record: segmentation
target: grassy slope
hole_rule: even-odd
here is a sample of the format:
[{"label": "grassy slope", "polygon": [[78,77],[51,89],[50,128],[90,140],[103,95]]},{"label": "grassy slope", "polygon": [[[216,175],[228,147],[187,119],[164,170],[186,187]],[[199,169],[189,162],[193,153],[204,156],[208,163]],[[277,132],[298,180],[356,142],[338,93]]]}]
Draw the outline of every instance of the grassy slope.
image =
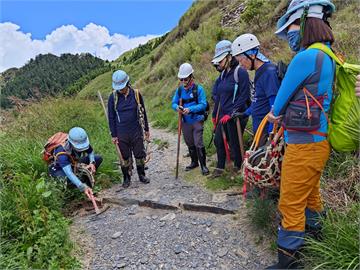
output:
[{"label": "grassy slope", "polygon": [[[210,64],[214,46],[218,40],[225,39],[233,40],[240,33],[251,32],[257,35],[261,43],[262,51],[274,62],[281,60],[289,62],[292,56],[286,42],[279,40],[274,34],[276,19],[281,15],[286,4],[287,0],[267,1],[253,0],[247,2],[249,8],[239,17],[237,17],[225,27],[221,27],[222,14],[230,14],[240,6],[244,1],[238,1],[222,1],[223,5],[214,5],[208,2],[196,3],[181,19],[177,28],[172,31],[161,45],[152,52],[131,64],[121,67],[129,73],[132,81],[136,87],[141,89],[145,96],[151,120],[154,126],[175,130],[177,125],[177,118],[175,114],[170,108],[171,99],[178,82],[176,76],[178,66],[184,62],[189,62],[194,66],[196,80],[204,86],[209,96],[213,80],[219,75]],[[322,179],[325,200],[328,206],[336,212],[330,212],[333,217],[326,222],[327,231],[346,231],[333,246],[331,253],[313,243],[312,250],[322,250],[322,253],[318,251],[316,256],[310,255],[312,266],[319,265],[323,260],[327,261],[329,267],[339,267],[338,258],[342,256],[343,249],[338,245],[347,245],[350,256],[340,262],[352,269],[357,264],[350,261],[356,257],[356,247],[360,246],[358,241],[347,241],[355,238],[359,231],[356,227],[356,219],[353,214],[358,208],[359,203],[359,185],[354,184],[360,176],[357,164],[357,159],[351,155],[333,153]],[[349,62],[359,63],[358,46],[360,24],[358,19],[359,9],[356,1],[348,1],[336,0],[337,11],[331,21],[336,40],[333,48],[343,54]],[[273,203],[266,202],[254,202],[252,219],[262,228],[265,221],[268,226],[269,214],[275,216]],[[184,32],[184,25],[190,26],[194,17],[202,18],[198,28]],[[110,89],[109,82],[102,81],[107,77],[97,78],[99,85],[107,85],[101,91],[109,93]],[[210,141],[211,131],[211,124],[209,120],[205,127],[205,142]],[[229,186],[229,182],[225,180],[218,185],[206,184],[209,188],[225,188]],[[342,215],[336,209],[347,209],[351,214]],[[88,87],[84,96],[93,95],[94,91]],[[335,235],[327,234],[326,239],[332,240]],[[183,35],[181,39],[175,39],[180,31]],[[339,166],[343,167],[341,171],[333,169]],[[220,11],[219,6],[225,6],[224,10]],[[348,198],[351,203],[344,203]],[[344,220],[342,224],[339,220]]]},{"label": "grassy slope", "polygon": [[[96,91],[100,90],[104,97],[111,92],[111,71],[98,77],[85,87],[77,98],[51,99],[32,105],[20,112],[14,112],[14,119],[11,126],[2,131],[0,147],[1,175],[9,180],[16,175],[20,182],[33,188],[45,178],[39,174],[47,169],[40,159],[41,146],[51,134],[60,130],[67,130],[76,125],[82,126],[89,132],[91,141],[96,151],[106,156],[104,164],[99,171],[104,184],[108,177],[119,178],[113,163],[116,159],[115,151],[109,141],[108,131],[104,115],[98,101],[95,99]],[[178,66],[185,61],[193,63],[197,80],[210,92],[211,84],[217,75],[210,63],[216,41],[225,38],[233,40],[237,34],[252,27],[243,22],[235,22],[232,26],[221,28],[222,14],[215,1],[195,3],[181,20],[179,26],[169,33],[164,42],[149,54],[131,64],[123,67],[129,74],[136,87],[140,88],[145,95],[150,119],[156,126],[174,129],[176,125],[176,116],[170,108],[170,100],[177,83],[176,74]],[[11,239],[8,252],[2,254],[3,269],[6,265],[48,268],[56,261],[62,266],[76,265],[69,257],[68,239],[66,235],[60,237],[65,242],[57,244],[61,249],[65,248],[63,253],[49,259],[40,251],[49,249],[41,239],[51,239],[58,228],[47,227],[42,236],[37,236],[23,244],[21,237],[15,239],[2,230],[2,239]],[[353,1],[348,7],[340,1],[336,1],[341,4],[333,23],[336,36],[342,38],[339,46],[350,59],[356,59],[356,41],[359,35],[357,21],[357,8]],[[266,31],[256,32],[264,45],[264,51],[274,60],[292,58],[285,44],[273,36],[274,24],[265,27]],[[13,204],[2,204],[1,215],[11,228],[11,223],[25,218],[32,222],[39,220],[35,210],[39,208],[37,202],[34,207],[24,208],[12,196]],[[325,175],[326,180],[338,177],[342,179],[353,178],[356,173],[355,160],[348,156],[337,160],[333,158]],[[222,1],[227,8],[225,14],[236,8],[241,1],[232,2]],[[5,192],[1,195],[14,193],[12,183],[5,181]],[[209,140],[211,128],[208,120],[205,131],[206,142]],[[344,164],[345,159],[348,165],[340,174],[334,168]],[[268,2],[269,8],[285,2],[279,1]],[[262,14],[261,18],[266,22],[271,15]],[[38,192],[48,195],[39,184]],[[53,206],[45,201],[46,210]],[[30,249],[38,243],[43,244],[34,249]],[[50,198],[56,199],[55,190]],[[24,203],[31,199],[24,196]],[[65,224],[60,230],[67,229]]]}]

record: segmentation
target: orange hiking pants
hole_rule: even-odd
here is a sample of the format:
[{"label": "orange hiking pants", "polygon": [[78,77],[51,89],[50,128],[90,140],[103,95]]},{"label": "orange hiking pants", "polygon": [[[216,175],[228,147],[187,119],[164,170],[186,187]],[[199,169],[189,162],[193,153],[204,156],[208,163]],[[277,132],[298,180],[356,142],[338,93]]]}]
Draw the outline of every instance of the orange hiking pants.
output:
[{"label": "orange hiking pants", "polygon": [[282,228],[288,231],[305,231],[305,209],[307,208],[312,211],[320,213],[323,209],[320,193],[320,178],[323,170],[329,157],[330,151],[330,146],[327,140],[321,142],[305,144],[289,144],[287,145],[282,165],[281,178],[279,209],[282,215]]}]

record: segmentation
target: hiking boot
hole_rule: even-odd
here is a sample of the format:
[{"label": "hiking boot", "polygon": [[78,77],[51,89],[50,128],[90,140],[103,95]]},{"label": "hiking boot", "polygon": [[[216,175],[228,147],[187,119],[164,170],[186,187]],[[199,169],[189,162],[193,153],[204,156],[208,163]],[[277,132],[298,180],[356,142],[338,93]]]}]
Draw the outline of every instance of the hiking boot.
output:
[{"label": "hiking boot", "polygon": [[189,146],[189,151],[191,159],[191,161],[190,165],[189,165],[185,167],[185,171],[189,171],[199,166],[198,161],[198,157],[197,153],[196,148],[195,146],[191,146],[190,148]]},{"label": "hiking boot", "polygon": [[214,179],[219,177],[223,175],[224,171],[224,169],[217,168],[216,167],[210,176],[208,176],[208,179]]},{"label": "hiking boot", "polygon": [[121,167],[121,168],[123,175],[123,180],[122,187],[124,188],[128,188],[130,186],[131,182],[131,177],[129,173],[129,167]]},{"label": "hiking boot", "polygon": [[206,154],[205,147],[201,147],[203,148],[197,148],[198,157],[200,164],[202,175],[207,175],[209,174],[209,170],[206,166]]},{"label": "hiking boot", "polygon": [[267,269],[299,269],[300,266],[298,262],[298,254],[297,250],[291,250],[283,248],[279,246],[278,247],[278,263],[275,264],[266,268]]},{"label": "hiking boot", "polygon": [[137,167],[137,172],[139,177],[139,181],[145,184],[151,183],[150,182],[150,181],[145,175],[145,166],[143,165],[139,165],[135,166]]}]

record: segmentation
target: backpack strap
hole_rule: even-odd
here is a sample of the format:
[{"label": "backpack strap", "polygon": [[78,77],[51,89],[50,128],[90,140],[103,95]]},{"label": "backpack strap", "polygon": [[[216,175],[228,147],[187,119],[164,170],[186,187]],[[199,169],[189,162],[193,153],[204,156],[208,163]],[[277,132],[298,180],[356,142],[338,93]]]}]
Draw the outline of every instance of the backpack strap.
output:
[{"label": "backpack strap", "polygon": [[277,66],[271,63],[270,65],[269,65],[265,68],[263,68],[255,75],[254,80],[254,85],[266,71],[270,70],[275,67],[276,67],[277,70]]},{"label": "backpack strap", "polygon": [[118,98],[119,100],[118,96],[118,92],[115,90],[112,91],[112,92],[114,99],[114,110],[117,116],[119,124],[121,122],[120,119],[120,117],[118,113],[117,108]]},{"label": "backpack strap", "polygon": [[235,82],[234,86],[233,97],[232,103],[234,103],[235,99],[238,89],[239,78],[238,73],[240,66],[241,65],[237,65],[234,71],[234,78]]},{"label": "backpack strap", "polygon": [[196,84],[194,84],[194,86],[192,90],[193,98],[197,104],[199,104],[198,99],[198,85]]},{"label": "backpack strap", "polygon": [[140,96],[140,91],[137,89],[133,89],[135,93],[135,98],[138,105],[141,105]]},{"label": "backpack strap", "polygon": [[338,58],[332,50],[324,44],[319,42],[317,42],[308,47],[308,49],[315,48],[313,49],[318,49],[324,52],[325,53],[335,61],[338,65],[343,66],[344,62]]},{"label": "backpack strap", "polygon": [[63,155],[64,155],[68,156],[70,160],[72,165],[74,165],[76,163],[74,158],[69,153],[65,151],[61,151],[57,153],[54,155],[54,161],[56,161],[58,157],[58,156]]}]

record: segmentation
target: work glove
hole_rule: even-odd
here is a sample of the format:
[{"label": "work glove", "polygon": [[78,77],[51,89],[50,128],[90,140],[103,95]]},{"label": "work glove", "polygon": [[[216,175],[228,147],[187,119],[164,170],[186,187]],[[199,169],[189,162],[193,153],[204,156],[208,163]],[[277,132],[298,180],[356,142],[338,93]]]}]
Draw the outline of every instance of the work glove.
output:
[{"label": "work glove", "polygon": [[230,119],[231,121],[231,117],[229,115],[225,115],[220,119],[220,123],[222,124],[226,124]]}]

